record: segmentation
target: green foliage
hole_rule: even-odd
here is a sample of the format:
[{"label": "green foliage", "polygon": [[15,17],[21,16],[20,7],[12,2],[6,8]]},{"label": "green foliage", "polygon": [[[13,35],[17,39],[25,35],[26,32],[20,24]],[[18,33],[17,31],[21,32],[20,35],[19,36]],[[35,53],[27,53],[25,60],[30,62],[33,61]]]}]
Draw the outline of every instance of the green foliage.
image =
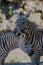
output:
[{"label": "green foliage", "polygon": [[0,1],[0,10],[1,8],[1,0]]},{"label": "green foliage", "polygon": [[8,12],[9,16],[12,16],[13,12],[13,10],[11,8]]},{"label": "green foliage", "polygon": [[1,2],[1,0],[0,0],[0,4]]}]

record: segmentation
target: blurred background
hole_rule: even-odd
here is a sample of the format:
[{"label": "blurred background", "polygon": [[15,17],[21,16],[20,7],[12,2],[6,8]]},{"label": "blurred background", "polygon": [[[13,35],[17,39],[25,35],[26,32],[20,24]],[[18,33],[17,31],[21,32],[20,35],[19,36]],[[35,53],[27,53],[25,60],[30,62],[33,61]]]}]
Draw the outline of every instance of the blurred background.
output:
[{"label": "blurred background", "polygon": [[[12,30],[13,31],[16,25],[15,23],[17,19],[17,17],[15,17],[15,13],[16,11],[19,15],[22,11],[23,14],[27,14],[25,13],[30,12],[28,13],[29,15],[28,19],[31,21],[37,23],[35,24],[39,26],[36,28],[43,29],[43,0],[0,0],[0,31],[6,30],[9,29],[7,30]],[[5,60],[5,65],[26,65],[31,64],[31,60],[29,56],[21,50],[20,49],[16,49],[10,52],[9,53]],[[43,57],[42,56],[40,61],[43,61]],[[43,62],[41,62],[41,65],[43,65]],[[16,62],[17,62],[17,63],[16,64]]]}]

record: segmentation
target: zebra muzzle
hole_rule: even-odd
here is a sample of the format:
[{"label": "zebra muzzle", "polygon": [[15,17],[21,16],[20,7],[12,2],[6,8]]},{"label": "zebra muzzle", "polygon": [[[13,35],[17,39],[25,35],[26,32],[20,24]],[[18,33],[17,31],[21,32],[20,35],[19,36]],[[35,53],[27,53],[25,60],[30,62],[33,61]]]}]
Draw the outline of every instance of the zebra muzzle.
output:
[{"label": "zebra muzzle", "polygon": [[34,53],[33,49],[32,51],[31,49],[28,54],[30,56],[32,56]]}]

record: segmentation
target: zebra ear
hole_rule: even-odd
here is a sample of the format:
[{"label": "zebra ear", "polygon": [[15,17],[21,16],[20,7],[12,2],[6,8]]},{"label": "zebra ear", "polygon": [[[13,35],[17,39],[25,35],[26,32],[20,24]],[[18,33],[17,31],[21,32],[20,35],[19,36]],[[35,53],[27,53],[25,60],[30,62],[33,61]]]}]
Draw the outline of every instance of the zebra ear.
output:
[{"label": "zebra ear", "polygon": [[30,13],[28,12],[24,15],[28,18],[30,15]]}]

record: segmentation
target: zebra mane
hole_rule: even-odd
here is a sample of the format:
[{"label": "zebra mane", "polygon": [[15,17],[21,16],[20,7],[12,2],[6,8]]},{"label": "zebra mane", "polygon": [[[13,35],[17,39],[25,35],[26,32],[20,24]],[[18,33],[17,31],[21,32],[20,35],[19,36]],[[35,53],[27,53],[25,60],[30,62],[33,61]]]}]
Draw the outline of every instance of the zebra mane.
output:
[{"label": "zebra mane", "polygon": [[33,22],[28,21],[24,23],[22,28],[25,33],[29,32],[31,29],[36,33],[39,32],[42,34],[43,34],[43,29],[38,28],[38,25],[37,24]]},{"label": "zebra mane", "polygon": [[[30,28],[34,30],[35,31],[40,31],[40,29],[39,29],[37,24],[34,22],[28,20],[28,16],[31,14],[27,13],[25,16],[24,14],[20,15],[16,12],[15,11],[15,15],[17,19],[15,24],[17,25],[15,26],[19,28],[17,29],[22,28],[22,29],[25,28],[29,29]],[[43,31],[42,29],[41,31]],[[15,31],[14,32],[15,34]]]},{"label": "zebra mane", "polygon": [[35,23],[28,20],[25,22],[24,22],[20,28],[24,29],[22,28],[29,30],[29,29],[33,29],[35,31],[39,30],[37,29],[37,25]]},{"label": "zebra mane", "polygon": [[18,29],[21,28],[19,29],[23,28],[21,29],[26,28],[29,30],[29,28],[30,28],[34,30],[37,30],[37,25],[35,23],[28,20],[29,12],[27,16],[27,14],[25,15],[18,16],[20,17],[17,19],[15,25],[16,23],[16,27],[18,27]]},{"label": "zebra mane", "polygon": [[34,30],[38,30],[38,27],[37,29],[38,25],[37,26],[35,22],[29,22],[30,29],[31,28]]},{"label": "zebra mane", "polygon": [[27,36],[28,34],[28,33],[31,29],[35,31],[34,32],[38,31],[37,26],[34,22],[30,22],[28,19],[24,22],[23,23],[20,27],[17,28],[20,30],[21,34],[22,32],[26,34]]}]

